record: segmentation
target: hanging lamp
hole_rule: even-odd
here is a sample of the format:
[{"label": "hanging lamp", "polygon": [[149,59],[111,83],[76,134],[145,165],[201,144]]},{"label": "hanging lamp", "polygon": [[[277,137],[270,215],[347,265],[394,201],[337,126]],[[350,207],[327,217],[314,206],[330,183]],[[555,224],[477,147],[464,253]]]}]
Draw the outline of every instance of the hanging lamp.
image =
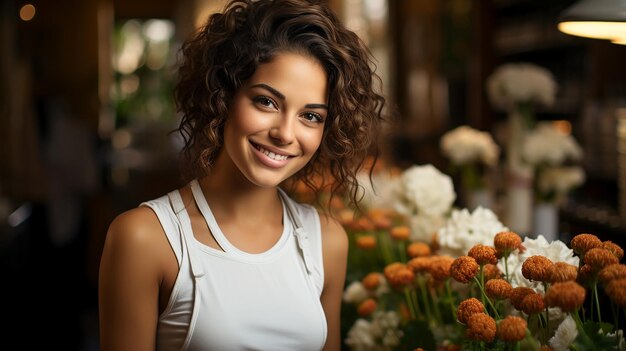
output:
[{"label": "hanging lamp", "polygon": [[626,0],[582,0],[575,3],[561,14],[558,20],[558,29],[562,32],[571,35],[592,38],[609,40],[616,44],[626,45]]}]

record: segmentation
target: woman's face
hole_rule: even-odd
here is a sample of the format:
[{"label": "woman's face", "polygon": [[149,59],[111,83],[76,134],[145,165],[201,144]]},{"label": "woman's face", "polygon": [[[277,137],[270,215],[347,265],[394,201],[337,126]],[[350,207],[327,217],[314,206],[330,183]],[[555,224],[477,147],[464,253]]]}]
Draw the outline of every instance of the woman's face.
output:
[{"label": "woman's face", "polygon": [[283,52],[267,63],[260,65],[252,77],[242,85],[234,97],[224,129],[224,147],[217,161],[216,168],[228,157],[239,171],[253,184],[263,187],[276,186],[303,168],[311,159],[319,147],[323,136],[324,124],[328,114],[327,97],[327,75],[317,60],[308,56]]}]

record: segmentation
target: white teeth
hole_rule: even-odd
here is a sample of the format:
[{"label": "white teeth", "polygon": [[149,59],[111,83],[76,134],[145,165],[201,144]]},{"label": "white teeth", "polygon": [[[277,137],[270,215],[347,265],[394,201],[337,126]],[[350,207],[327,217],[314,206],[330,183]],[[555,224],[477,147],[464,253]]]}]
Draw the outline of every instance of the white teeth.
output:
[{"label": "white teeth", "polygon": [[270,158],[274,160],[281,161],[286,160],[288,157],[289,156],[277,154],[270,151],[266,150],[260,146],[258,146],[258,150]]}]

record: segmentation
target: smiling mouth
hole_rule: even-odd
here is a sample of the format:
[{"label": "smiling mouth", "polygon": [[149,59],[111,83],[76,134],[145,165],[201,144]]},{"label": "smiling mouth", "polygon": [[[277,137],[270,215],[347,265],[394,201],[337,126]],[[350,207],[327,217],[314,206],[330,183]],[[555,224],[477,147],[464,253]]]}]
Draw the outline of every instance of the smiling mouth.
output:
[{"label": "smiling mouth", "polygon": [[281,161],[287,160],[290,157],[287,155],[278,154],[263,148],[263,147],[255,143],[252,143],[253,146],[262,153],[272,160]]}]

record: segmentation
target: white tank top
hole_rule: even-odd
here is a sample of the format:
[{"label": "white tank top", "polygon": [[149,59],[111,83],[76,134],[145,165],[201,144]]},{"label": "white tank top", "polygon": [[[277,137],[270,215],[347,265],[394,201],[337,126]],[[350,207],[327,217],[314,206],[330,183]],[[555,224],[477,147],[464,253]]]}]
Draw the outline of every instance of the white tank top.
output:
[{"label": "white tank top", "polygon": [[276,244],[264,253],[252,254],[239,250],[229,242],[220,229],[196,180],[189,183],[197,205],[205,219],[211,232],[223,251],[207,246],[196,240],[192,232],[190,220],[177,190],[157,199],[141,204],[153,209],[159,219],[179,263],[179,271],[167,306],[159,318],[157,332],[157,350],[214,350],[218,351],[261,350],[269,351],[320,350],[324,346],[327,334],[326,320],[320,300],[324,280],[319,215],[312,206],[296,203],[279,189],[283,206],[283,232]]}]

